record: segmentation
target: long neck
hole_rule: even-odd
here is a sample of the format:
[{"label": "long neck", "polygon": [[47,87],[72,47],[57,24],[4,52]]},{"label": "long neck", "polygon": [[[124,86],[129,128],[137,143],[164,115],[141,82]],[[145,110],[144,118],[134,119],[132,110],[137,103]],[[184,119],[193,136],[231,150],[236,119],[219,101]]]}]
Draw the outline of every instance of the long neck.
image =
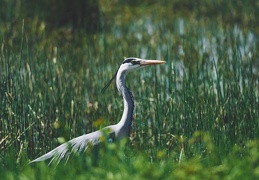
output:
[{"label": "long neck", "polygon": [[129,136],[133,120],[134,102],[134,98],[132,93],[126,86],[125,82],[126,72],[118,72],[116,79],[116,81],[117,89],[119,90],[123,97],[124,105],[124,109],[122,117],[119,123],[118,124],[120,131],[119,133],[124,136]]}]

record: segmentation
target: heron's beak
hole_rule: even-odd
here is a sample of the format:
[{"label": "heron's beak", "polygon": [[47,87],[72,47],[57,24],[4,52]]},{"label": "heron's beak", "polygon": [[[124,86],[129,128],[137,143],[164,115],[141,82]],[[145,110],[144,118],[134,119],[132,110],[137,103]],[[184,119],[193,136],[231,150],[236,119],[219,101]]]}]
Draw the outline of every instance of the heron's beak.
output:
[{"label": "heron's beak", "polygon": [[158,60],[150,60],[140,59],[140,66],[146,66],[151,65],[164,64],[165,62],[166,61]]}]

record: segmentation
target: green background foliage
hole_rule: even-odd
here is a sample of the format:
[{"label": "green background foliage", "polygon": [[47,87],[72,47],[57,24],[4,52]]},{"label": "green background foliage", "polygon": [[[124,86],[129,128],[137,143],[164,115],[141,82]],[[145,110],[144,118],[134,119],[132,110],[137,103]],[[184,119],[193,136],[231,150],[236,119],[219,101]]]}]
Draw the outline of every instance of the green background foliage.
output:
[{"label": "green background foliage", "polygon": [[[183,0],[143,1],[80,1],[76,3],[68,1],[23,1],[3,0],[0,10],[0,39],[1,43],[0,70],[0,174],[3,179],[137,179],[251,179],[259,177],[259,130],[259,101],[258,97],[259,87],[258,21],[259,3],[251,0],[237,1],[206,0],[192,1]],[[116,123],[120,120],[123,108],[122,99],[113,84],[104,94],[100,93],[101,89],[112,76],[124,58],[133,56],[150,59],[161,59],[166,61],[165,65],[146,68],[129,74],[126,80],[135,97],[136,105],[133,128],[129,140],[124,140],[111,144],[106,142],[100,146],[99,151],[92,153],[88,151],[81,156],[77,155],[70,159],[66,165],[48,166],[47,162],[26,165],[29,161],[45,153],[67,140],[99,129],[105,126]]]}]

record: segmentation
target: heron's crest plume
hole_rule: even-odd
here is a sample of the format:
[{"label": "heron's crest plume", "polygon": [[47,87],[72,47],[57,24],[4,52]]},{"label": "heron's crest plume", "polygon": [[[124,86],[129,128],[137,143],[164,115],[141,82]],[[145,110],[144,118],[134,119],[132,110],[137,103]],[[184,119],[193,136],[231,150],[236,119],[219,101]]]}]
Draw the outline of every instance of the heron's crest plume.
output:
[{"label": "heron's crest plume", "polygon": [[102,88],[101,93],[105,92],[106,90],[110,85],[114,79],[115,79],[119,69],[121,65],[122,64],[130,62],[135,59],[138,59],[133,57],[128,58],[124,57],[124,61],[121,63],[116,72],[106,85]]},{"label": "heron's crest plume", "polygon": [[118,68],[116,72],[106,85],[102,88],[101,93],[105,92],[106,90],[115,78],[118,72],[119,68]]}]

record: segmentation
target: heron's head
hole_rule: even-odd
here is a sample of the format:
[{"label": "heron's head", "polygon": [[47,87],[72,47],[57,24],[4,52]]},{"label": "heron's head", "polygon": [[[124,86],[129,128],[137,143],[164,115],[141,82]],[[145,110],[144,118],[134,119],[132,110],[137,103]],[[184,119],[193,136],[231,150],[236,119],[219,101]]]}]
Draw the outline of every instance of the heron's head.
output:
[{"label": "heron's head", "polygon": [[165,61],[157,60],[149,60],[143,59],[132,57],[128,58],[126,58],[122,63],[119,68],[120,71],[125,71],[127,72],[139,69],[146,66],[153,65],[161,64],[165,63]]},{"label": "heron's head", "polygon": [[122,73],[123,74],[124,78],[127,73],[128,72],[139,69],[143,67],[149,66],[152,65],[156,65],[165,63],[165,61],[157,60],[149,60],[143,59],[132,57],[124,59],[124,60],[112,78],[105,86],[101,91],[102,92],[104,92],[115,78],[118,73],[121,78]]}]

